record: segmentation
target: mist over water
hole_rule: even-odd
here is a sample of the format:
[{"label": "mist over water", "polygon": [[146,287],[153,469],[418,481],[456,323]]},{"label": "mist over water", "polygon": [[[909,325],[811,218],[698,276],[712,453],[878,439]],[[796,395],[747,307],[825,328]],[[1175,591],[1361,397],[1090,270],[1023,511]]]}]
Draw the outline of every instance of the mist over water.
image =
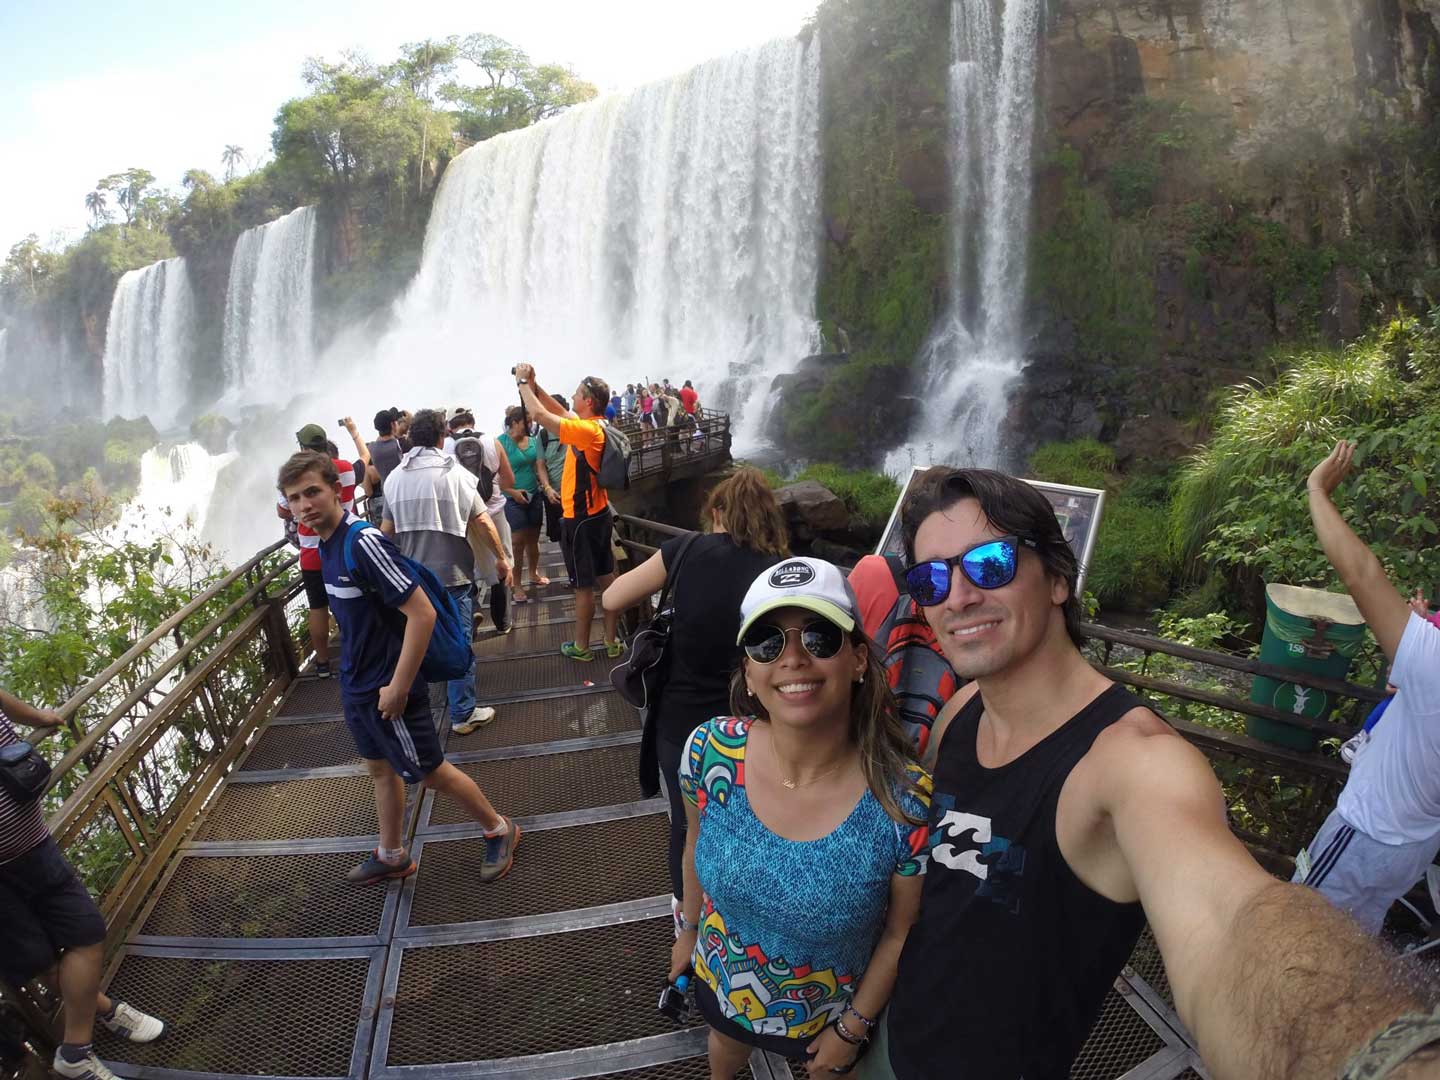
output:
[{"label": "mist over water", "polygon": [[176,422],[187,402],[193,353],[195,308],[184,258],[173,258],[124,274],[116,285],[107,324],[104,357],[103,415],[134,417],[147,414],[157,427],[164,428]]},{"label": "mist over water", "polygon": [[911,464],[949,463],[1004,468],[1007,463],[1005,432],[1009,396],[1024,368],[1024,320],[1033,179],[1031,162],[1037,109],[1035,86],[1039,49],[1041,0],[1005,0],[1001,17],[989,2],[953,0],[951,8],[951,65],[949,79],[952,197],[948,306],[919,358],[926,375],[924,416],[911,446],[899,448],[887,458],[887,471],[907,473]]},{"label": "mist over water", "polygon": [[313,305],[317,219],[315,207],[302,207],[272,222],[243,232],[237,240],[232,257],[225,309],[223,349],[226,399],[238,401],[284,401],[298,388],[311,383],[314,352]]}]

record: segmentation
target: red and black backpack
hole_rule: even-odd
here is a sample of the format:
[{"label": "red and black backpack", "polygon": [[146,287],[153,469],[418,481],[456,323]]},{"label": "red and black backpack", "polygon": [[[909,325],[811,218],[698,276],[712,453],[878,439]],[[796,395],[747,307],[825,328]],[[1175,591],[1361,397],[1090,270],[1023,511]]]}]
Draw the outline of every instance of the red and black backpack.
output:
[{"label": "red and black backpack", "polygon": [[886,562],[895,581],[899,597],[877,631],[877,643],[883,651],[882,660],[889,684],[897,700],[900,717],[916,748],[917,755],[923,757],[934,720],[943,706],[960,688],[961,681],[942,653],[935,635],[909,594],[904,578],[904,564],[897,556],[885,555]]}]

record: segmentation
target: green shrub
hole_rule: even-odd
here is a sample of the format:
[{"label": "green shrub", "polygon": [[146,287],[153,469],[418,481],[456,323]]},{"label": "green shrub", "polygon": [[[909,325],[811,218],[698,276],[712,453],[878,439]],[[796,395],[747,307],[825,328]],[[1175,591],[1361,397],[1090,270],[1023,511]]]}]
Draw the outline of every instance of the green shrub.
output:
[{"label": "green shrub", "polygon": [[851,513],[863,519],[867,527],[878,530],[885,526],[900,495],[900,486],[894,478],[884,474],[858,470],[847,470],[831,464],[816,464],[808,467],[797,476],[796,480],[811,480],[820,483],[844,501]]},{"label": "green shrub", "polygon": [[1169,543],[1167,507],[1142,502],[1122,492],[1108,497],[1086,581],[1087,589],[1094,594],[1104,609],[1142,613],[1150,611],[1164,603],[1169,596],[1176,565]]},{"label": "green shrub", "polygon": [[1115,455],[1113,449],[1093,439],[1079,439],[1065,442],[1050,443],[1037,448],[1030,457],[1029,474],[1034,479],[1105,490],[1116,467]]}]

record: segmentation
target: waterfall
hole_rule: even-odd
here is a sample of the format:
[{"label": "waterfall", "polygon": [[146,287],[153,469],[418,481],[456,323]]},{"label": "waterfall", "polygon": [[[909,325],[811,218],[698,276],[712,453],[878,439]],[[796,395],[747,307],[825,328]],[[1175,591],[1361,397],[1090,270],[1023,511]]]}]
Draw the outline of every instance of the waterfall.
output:
[{"label": "waterfall", "polygon": [[[925,414],[916,440],[934,460],[1003,468],[1008,454],[1004,436],[1009,394],[1024,367],[1024,320],[1032,190],[1032,150],[1036,119],[1036,79],[1042,0],[1004,0],[1002,15],[988,1],[952,0],[949,79],[952,197],[948,306],[919,357],[926,371]],[[902,448],[886,463],[890,469],[905,468],[916,455],[913,448]]]},{"label": "waterfall", "polygon": [[138,417],[146,414],[158,428],[175,423],[188,398],[195,314],[192,290],[184,258],[171,258],[124,274],[116,285],[107,324],[103,366],[103,403],[106,416]]},{"label": "waterfall", "polygon": [[380,350],[386,367],[413,381],[417,357],[455,357],[452,368],[463,364],[464,394],[500,397],[481,425],[498,426],[498,410],[515,395],[508,367],[519,360],[532,360],[546,389],[569,395],[582,376],[596,373],[621,391],[629,382],[693,379],[704,404],[737,412],[737,442],[753,441],[760,428],[769,382],[814,350],[818,340],[814,309],[821,239],[818,44],[785,39],[698,66],[679,76],[570,110],[561,117],[477,144],[450,163],[433,207],[420,272],[398,310],[398,327]]},{"label": "waterfall", "polygon": [[158,447],[145,451],[140,463],[140,482],[135,496],[122,510],[120,520],[113,528],[119,538],[145,542],[157,536],[188,528],[197,537],[202,535],[218,473],[236,457],[234,451],[212,456],[198,442]]},{"label": "waterfall", "polygon": [[8,334],[9,332],[7,327],[0,327],[0,380],[5,380],[8,374],[6,369],[8,356]]},{"label": "waterfall", "polygon": [[314,350],[312,302],[317,221],[315,207],[302,207],[272,222],[246,231],[237,238],[231,262],[224,319],[223,358],[227,393],[247,401],[284,399],[308,383]]}]

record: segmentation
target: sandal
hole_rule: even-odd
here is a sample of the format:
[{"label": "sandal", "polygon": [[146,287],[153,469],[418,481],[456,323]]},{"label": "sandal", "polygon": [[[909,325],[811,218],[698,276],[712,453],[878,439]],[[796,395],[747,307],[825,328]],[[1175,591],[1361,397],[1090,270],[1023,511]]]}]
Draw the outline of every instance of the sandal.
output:
[{"label": "sandal", "polygon": [[517,604],[527,603],[530,598],[518,587],[513,590],[511,597],[512,601]]},{"label": "sandal", "polygon": [[552,583],[549,578],[541,576],[542,577],[531,577],[531,584],[532,588],[543,588],[548,586]]}]

